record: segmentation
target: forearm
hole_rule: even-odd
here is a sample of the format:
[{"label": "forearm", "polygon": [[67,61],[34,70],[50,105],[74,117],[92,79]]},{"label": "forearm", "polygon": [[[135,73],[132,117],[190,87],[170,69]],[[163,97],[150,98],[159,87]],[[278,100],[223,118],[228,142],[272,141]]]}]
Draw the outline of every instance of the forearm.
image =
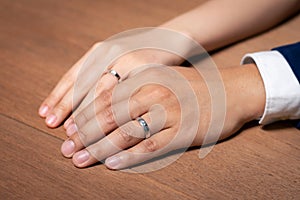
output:
[{"label": "forearm", "polygon": [[[265,30],[273,26],[299,10],[300,6],[300,0],[210,0],[196,8],[173,19],[161,25],[160,27],[170,29],[189,36],[195,40],[204,47],[206,51],[208,51],[216,49]],[[151,57],[151,62],[159,63],[171,66],[176,65],[180,65],[184,60],[183,58],[171,53],[164,52],[160,50],[143,50],[142,52],[138,52],[134,57],[139,57],[144,58],[146,54],[148,58]],[[189,42],[185,40],[181,40],[177,37],[172,39],[181,50],[187,54],[182,57],[189,55],[192,50]]]},{"label": "forearm", "polygon": [[211,0],[190,11],[175,18],[160,26],[178,31],[188,35],[198,42],[207,50],[212,50],[258,33],[267,29],[273,26],[299,10],[300,6],[300,0],[217,0]]}]

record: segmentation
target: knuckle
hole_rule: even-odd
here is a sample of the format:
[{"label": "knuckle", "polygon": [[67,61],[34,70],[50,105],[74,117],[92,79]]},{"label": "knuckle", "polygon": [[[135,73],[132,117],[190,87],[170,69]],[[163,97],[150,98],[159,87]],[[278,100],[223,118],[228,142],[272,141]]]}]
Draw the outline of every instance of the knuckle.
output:
[{"label": "knuckle", "polygon": [[117,60],[118,63],[122,63],[133,64],[137,59],[137,57],[136,57],[134,52],[124,55]]},{"label": "knuckle", "polygon": [[141,107],[143,106],[143,102],[137,98],[136,97],[132,97],[134,98],[131,98],[130,103],[130,117],[133,119],[137,117],[139,113],[142,113],[143,112]]},{"label": "knuckle", "polygon": [[112,92],[107,90],[104,90],[99,97],[101,98],[101,101],[100,101],[102,105],[104,103],[105,105],[109,105],[111,104],[112,96]]},{"label": "knuckle", "polygon": [[130,101],[133,106],[136,106],[141,104],[142,103],[141,100],[139,100],[136,96],[132,96],[134,97],[131,97]]},{"label": "knuckle", "polygon": [[173,95],[171,91],[163,86],[159,85],[151,85],[145,88],[146,94],[148,94],[148,97],[146,98],[153,98],[161,100],[166,100],[166,99],[170,100],[172,99],[172,95]]},{"label": "knuckle", "polygon": [[74,121],[79,124],[85,124],[89,119],[85,111],[84,111],[80,113],[74,117]]},{"label": "knuckle", "polygon": [[60,100],[60,97],[55,93],[53,92],[52,91],[46,100],[47,104],[48,103],[56,102]]},{"label": "knuckle", "polygon": [[56,107],[56,109],[54,109],[60,111],[65,112],[69,110],[69,108],[68,104],[64,102],[60,102]]},{"label": "knuckle", "polygon": [[147,152],[153,152],[159,149],[158,143],[153,139],[149,138],[145,140],[144,140],[143,144],[142,142],[144,150]]},{"label": "knuckle", "polygon": [[114,115],[113,111],[111,107],[107,108],[103,111],[103,118],[105,123],[110,125],[114,125],[116,124]]},{"label": "knuckle", "polygon": [[161,99],[168,99],[170,98],[172,93],[167,89],[161,86],[157,86],[159,87],[155,87],[157,88],[152,90],[152,94],[150,95],[158,97]]},{"label": "knuckle", "polygon": [[86,130],[82,129],[84,128],[79,128],[77,133],[78,135],[78,144],[79,142],[82,146],[86,147],[89,146],[92,142],[93,141],[92,134]]},{"label": "knuckle", "polygon": [[78,133],[72,135],[70,138],[75,144],[76,147],[84,146],[86,144],[85,140],[86,142],[86,135],[81,133],[82,132],[78,132]]},{"label": "knuckle", "polygon": [[[95,109],[96,108],[100,108],[104,106],[108,106],[112,104],[112,95],[111,91],[105,90],[102,91],[97,92],[97,94],[99,94],[96,98],[94,102]],[[99,89],[101,90],[103,89]]]},{"label": "knuckle", "polygon": [[130,133],[129,129],[124,127],[120,127],[117,132],[117,133],[122,140],[128,143],[133,139],[133,137]]}]

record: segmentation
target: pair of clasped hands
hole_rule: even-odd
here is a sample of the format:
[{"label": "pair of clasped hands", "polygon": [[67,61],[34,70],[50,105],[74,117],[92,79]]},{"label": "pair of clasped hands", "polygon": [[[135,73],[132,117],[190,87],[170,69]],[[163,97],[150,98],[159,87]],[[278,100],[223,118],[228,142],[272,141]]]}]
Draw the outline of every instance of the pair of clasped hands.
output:
[{"label": "pair of clasped hands", "polygon": [[118,50],[118,45],[104,42],[95,45],[65,74],[50,94],[39,107],[39,115],[44,118],[48,127],[55,128],[63,124],[66,131],[67,138],[61,146],[61,152],[66,158],[71,158],[76,167],[83,168],[101,161],[110,169],[123,169],[165,154],[174,150],[194,146],[200,146],[204,144],[214,143],[229,136],[239,129],[243,124],[260,116],[264,105],[258,106],[259,99],[265,98],[258,91],[263,90],[262,84],[256,66],[252,64],[219,69],[211,69],[205,61],[198,68],[193,66],[187,67],[177,66],[184,61],[180,56],[160,49],[140,49],[120,55],[113,56],[112,62],[107,58],[110,53]]}]

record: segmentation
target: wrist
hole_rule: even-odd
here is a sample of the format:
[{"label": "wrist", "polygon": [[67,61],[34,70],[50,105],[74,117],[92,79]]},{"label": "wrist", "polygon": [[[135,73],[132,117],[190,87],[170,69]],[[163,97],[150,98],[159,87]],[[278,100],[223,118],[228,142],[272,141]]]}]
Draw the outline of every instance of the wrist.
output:
[{"label": "wrist", "polygon": [[265,101],[266,97],[265,94],[265,90],[263,82],[259,72],[255,64],[248,64],[241,67],[241,66],[229,68],[221,69],[221,72],[224,83],[227,96],[227,100],[228,112],[232,112],[244,123],[253,120],[257,119],[263,115],[265,105]]}]

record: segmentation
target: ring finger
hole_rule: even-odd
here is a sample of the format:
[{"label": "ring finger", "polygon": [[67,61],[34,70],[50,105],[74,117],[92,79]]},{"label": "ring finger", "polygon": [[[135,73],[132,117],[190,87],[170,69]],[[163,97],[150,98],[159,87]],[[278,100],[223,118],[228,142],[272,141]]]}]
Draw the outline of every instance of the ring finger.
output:
[{"label": "ring finger", "polygon": [[[89,146],[85,149],[74,154],[73,159],[73,163],[78,167],[85,167],[91,165],[123,150],[133,146],[137,144],[143,140],[143,139],[156,133],[163,129],[167,125],[164,120],[157,118],[158,114],[161,116],[161,110],[157,109],[153,109],[152,111],[143,115],[142,118],[146,123],[145,125],[141,125],[139,121],[137,120],[130,121],[122,126],[116,129],[110,134],[105,137],[96,143]],[[149,126],[149,133],[145,130],[145,126]]]},{"label": "ring finger", "polygon": [[[156,103],[155,98],[150,98],[152,94],[148,91],[152,88],[147,88],[142,89],[129,100],[124,100],[120,102],[113,105],[114,106],[109,105],[104,108],[100,111],[95,111],[94,105],[91,105],[75,118],[79,119],[70,127],[73,127],[75,133],[71,135],[69,139],[64,142],[61,148],[63,155],[67,157],[71,157],[75,152],[99,140],[119,126],[121,126],[127,122],[140,116],[149,111],[154,110],[159,110],[160,113],[156,114],[160,118],[164,118],[164,110],[160,105],[151,106]],[[125,109],[129,107],[129,110]],[[164,122],[166,120],[160,120]]]}]

